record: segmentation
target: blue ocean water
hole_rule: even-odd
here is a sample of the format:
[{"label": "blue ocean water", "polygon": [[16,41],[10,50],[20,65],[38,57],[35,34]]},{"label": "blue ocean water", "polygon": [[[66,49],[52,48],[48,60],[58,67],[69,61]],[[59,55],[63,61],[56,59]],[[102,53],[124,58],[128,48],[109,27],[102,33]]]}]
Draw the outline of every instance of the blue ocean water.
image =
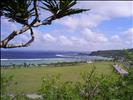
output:
[{"label": "blue ocean water", "polygon": [[79,54],[82,52],[67,52],[51,51],[1,51],[1,65],[7,65],[18,64],[18,65],[26,63],[29,64],[43,64],[41,63],[46,64],[60,62],[70,62],[81,61],[85,61],[97,59],[107,59],[107,58],[95,56],[89,56],[88,54],[84,55]]},{"label": "blue ocean water", "polygon": [[30,59],[45,58],[61,58],[65,56],[74,55],[78,54],[80,52],[64,52],[50,51],[2,51],[1,54],[1,58],[4,59]]}]

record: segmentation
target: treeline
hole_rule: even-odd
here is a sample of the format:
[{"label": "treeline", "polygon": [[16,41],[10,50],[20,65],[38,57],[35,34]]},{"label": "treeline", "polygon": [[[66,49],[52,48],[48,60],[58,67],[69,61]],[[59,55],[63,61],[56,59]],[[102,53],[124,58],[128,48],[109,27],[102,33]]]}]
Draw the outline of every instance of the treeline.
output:
[{"label": "treeline", "polygon": [[76,61],[74,62],[61,62],[51,63],[45,64],[47,63],[36,64],[32,64],[24,63],[19,65],[15,64],[7,65],[1,65],[1,68],[25,68],[38,67],[38,68],[41,67],[57,67],[70,66],[78,65],[84,63],[86,63],[86,61],[77,61],[79,62]]},{"label": "treeline", "polygon": [[[124,57],[125,53],[125,52],[124,48],[123,50],[110,50],[96,51],[92,52],[88,55],[92,56],[96,56],[109,57],[113,58],[116,57]],[[125,49],[129,51],[127,52],[133,52],[133,48],[131,49]]]}]

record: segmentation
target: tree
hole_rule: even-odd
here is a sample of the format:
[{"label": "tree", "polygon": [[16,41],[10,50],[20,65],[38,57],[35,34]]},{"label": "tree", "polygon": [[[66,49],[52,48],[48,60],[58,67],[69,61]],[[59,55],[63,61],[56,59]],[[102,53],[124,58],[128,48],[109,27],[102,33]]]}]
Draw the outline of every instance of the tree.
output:
[{"label": "tree", "polygon": [[[52,21],[59,19],[63,17],[71,15],[80,13],[86,11],[91,10],[89,9],[76,9],[72,8],[77,2],[77,0],[1,0],[1,6],[0,4],[1,9],[0,12],[0,16],[3,16],[9,19],[9,21],[14,22],[16,22],[22,25],[22,27],[20,30],[14,31],[4,39],[0,42],[0,48],[10,48],[25,47],[29,46],[34,40],[34,33],[32,28],[35,27],[37,27],[43,25],[51,25]],[[20,35],[21,34],[25,34],[24,32],[28,31],[29,30],[30,30],[31,38],[28,42],[19,44],[10,44],[9,42],[13,40],[15,37]],[[52,15],[47,18],[43,20],[42,21],[39,17],[39,14],[40,10],[38,9],[46,10],[44,11],[49,11]],[[34,19],[32,21],[28,21],[32,19],[30,18]]]},{"label": "tree", "polygon": [[126,60],[131,64],[133,65],[133,52],[128,51],[130,50],[125,50],[124,54],[125,60]]}]

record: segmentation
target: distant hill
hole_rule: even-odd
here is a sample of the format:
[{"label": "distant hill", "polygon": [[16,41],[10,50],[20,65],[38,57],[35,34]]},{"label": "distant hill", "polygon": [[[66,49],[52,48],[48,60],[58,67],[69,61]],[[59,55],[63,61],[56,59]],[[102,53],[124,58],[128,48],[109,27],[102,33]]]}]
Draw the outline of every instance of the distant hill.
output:
[{"label": "distant hill", "polygon": [[[101,51],[95,51],[90,53],[89,55],[92,56],[96,56],[109,57],[117,57],[115,56],[120,57],[122,57],[124,55],[124,51],[126,50],[105,50]],[[133,52],[133,47],[132,49],[128,49],[129,52]]]}]

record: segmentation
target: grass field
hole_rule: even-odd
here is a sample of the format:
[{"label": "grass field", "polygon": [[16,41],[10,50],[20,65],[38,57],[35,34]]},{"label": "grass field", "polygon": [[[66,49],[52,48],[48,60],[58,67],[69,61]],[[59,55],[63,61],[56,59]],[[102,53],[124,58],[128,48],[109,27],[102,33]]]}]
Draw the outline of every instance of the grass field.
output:
[{"label": "grass field", "polygon": [[[54,67],[42,67],[36,68],[38,67],[28,68],[22,68],[6,69],[1,69],[1,72],[8,75],[13,75],[14,77],[14,82],[18,82],[19,83],[15,86],[12,87],[16,87],[14,91],[28,93],[32,93],[36,92],[40,89],[41,83],[41,78],[47,74],[48,75],[55,75],[60,74],[61,76],[61,80],[64,81],[68,81],[66,80],[73,81],[82,81],[81,74],[81,73],[86,72],[92,71],[91,70],[93,66],[91,65],[93,64],[89,64],[85,63],[86,64],[82,64],[71,66]],[[112,62],[95,62],[96,70],[96,75],[99,76],[102,74],[111,77],[109,76],[117,77],[118,75],[113,71]]]}]

